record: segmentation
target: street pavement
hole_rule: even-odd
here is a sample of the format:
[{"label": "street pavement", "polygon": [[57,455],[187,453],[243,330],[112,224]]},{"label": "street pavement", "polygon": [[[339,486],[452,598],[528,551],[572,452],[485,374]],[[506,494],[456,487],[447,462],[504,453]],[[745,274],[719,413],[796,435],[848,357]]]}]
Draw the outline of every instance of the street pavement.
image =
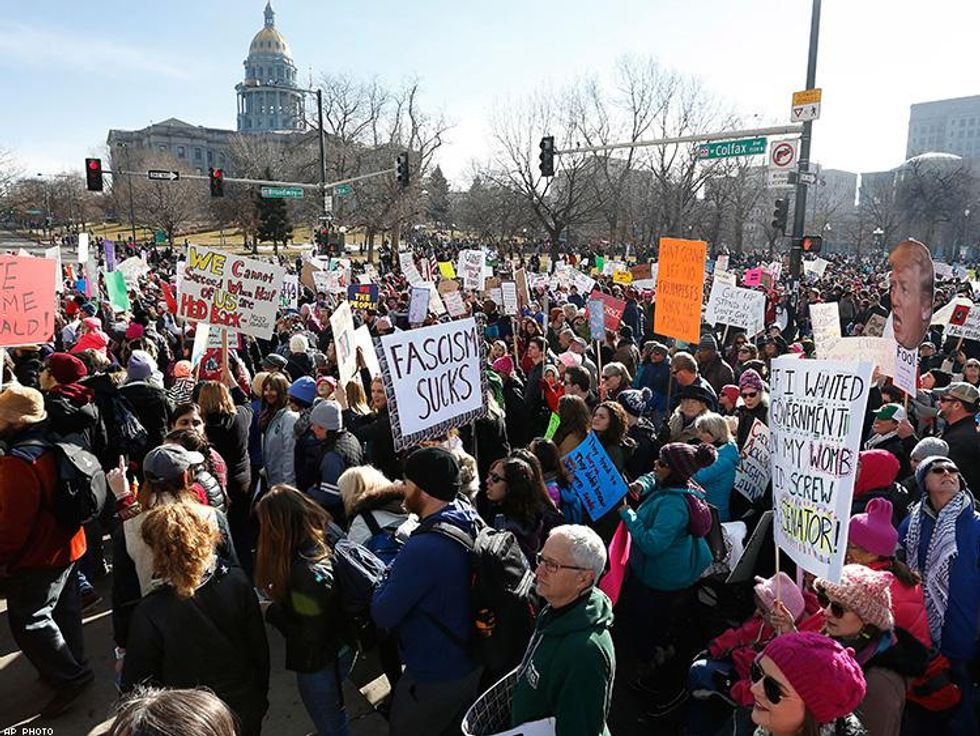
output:
[{"label": "street pavement", "polygon": [[[111,611],[111,578],[95,582],[103,602],[84,618],[86,655],[95,674],[95,682],[76,702],[71,709],[58,718],[47,721],[40,720],[38,712],[52,696],[52,690],[38,679],[36,671],[21,653],[11,637],[4,599],[0,600],[0,734],[30,733],[31,728],[52,728],[53,731],[34,731],[34,733],[52,733],[58,736],[95,736],[106,733],[111,724],[111,713],[118,696],[115,687]],[[294,673],[284,671],[285,649],[283,637],[275,629],[268,627],[271,662],[270,707],[263,725],[263,732],[277,736],[303,736],[314,730],[298,694]],[[345,700],[352,722],[353,736],[384,736],[388,733],[387,722],[374,711],[364,695],[347,680],[345,684]],[[386,679],[364,689],[375,701],[387,691]],[[360,682],[373,676],[364,666],[357,666],[352,677]]]}]

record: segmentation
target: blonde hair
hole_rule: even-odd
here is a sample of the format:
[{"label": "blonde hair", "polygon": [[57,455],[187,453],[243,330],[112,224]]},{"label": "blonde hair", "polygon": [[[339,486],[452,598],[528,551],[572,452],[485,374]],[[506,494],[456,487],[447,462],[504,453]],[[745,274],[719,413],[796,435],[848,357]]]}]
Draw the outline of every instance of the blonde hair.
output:
[{"label": "blonde hair", "polygon": [[385,476],[380,470],[370,465],[363,465],[347,469],[339,477],[337,483],[347,515],[350,516],[353,510],[364,495],[391,485],[392,481]]},{"label": "blonde hair", "polygon": [[152,550],[154,573],[172,586],[178,597],[186,599],[193,596],[215,554],[215,548],[220,538],[220,533],[215,525],[198,515],[188,503],[175,503],[159,506],[149,511],[141,524],[141,535],[143,540]]},{"label": "blonde hair", "polygon": [[732,441],[731,429],[726,419],[722,416],[716,413],[710,412],[706,412],[695,419],[694,426],[695,431],[708,433],[717,442],[726,443]]},{"label": "blonde hair", "polygon": [[201,415],[206,421],[208,417],[215,415],[234,415],[237,411],[227,386],[216,381],[204,381],[201,386],[198,401]]}]

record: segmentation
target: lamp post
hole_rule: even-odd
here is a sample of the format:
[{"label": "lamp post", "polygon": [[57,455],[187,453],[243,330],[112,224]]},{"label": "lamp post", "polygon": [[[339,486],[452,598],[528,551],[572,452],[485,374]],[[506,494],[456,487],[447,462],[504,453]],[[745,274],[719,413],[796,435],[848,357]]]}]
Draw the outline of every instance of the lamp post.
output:
[{"label": "lamp post", "polygon": [[883,244],[884,230],[880,226],[876,226],[872,234],[874,238],[874,243],[876,248],[880,248]]},{"label": "lamp post", "polygon": [[[132,182],[132,173],[126,176],[128,184],[129,207],[132,241],[135,247],[136,239],[135,223],[134,204]],[[129,148],[128,144],[124,142],[119,142],[118,146],[124,149],[126,170],[131,172]]]}]

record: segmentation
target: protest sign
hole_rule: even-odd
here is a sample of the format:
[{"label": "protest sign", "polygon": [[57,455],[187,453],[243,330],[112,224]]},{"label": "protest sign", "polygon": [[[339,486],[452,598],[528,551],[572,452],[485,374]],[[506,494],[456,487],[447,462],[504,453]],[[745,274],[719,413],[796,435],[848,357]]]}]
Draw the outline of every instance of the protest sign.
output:
[{"label": "protest sign", "polygon": [[115,271],[103,273],[103,276],[110,302],[116,311],[124,312],[129,310],[131,306],[126,283],[122,273]]},{"label": "protest sign", "polygon": [[325,294],[330,293],[332,287],[336,281],[336,277],[328,272],[323,270],[315,270],[311,273],[313,285],[313,290],[318,294],[322,293]]},{"label": "protest sign", "polygon": [[88,297],[99,296],[99,283],[97,277],[97,272],[93,266],[93,262],[90,260],[81,265],[85,280],[85,292]]},{"label": "protest sign", "polygon": [[517,290],[518,302],[520,307],[528,307],[530,304],[530,292],[527,274],[524,268],[516,269],[514,273]]},{"label": "protest sign", "polygon": [[421,286],[412,286],[408,317],[409,324],[414,325],[423,324],[428,313],[429,295],[429,289]]},{"label": "protest sign", "polygon": [[973,340],[980,340],[980,310],[974,306],[967,300],[963,300],[966,304],[958,304],[950,311],[946,331],[946,336]]},{"label": "protest sign", "polygon": [[628,489],[624,480],[595,434],[590,432],[584,441],[562,458],[562,463],[571,477],[571,489],[578,495],[590,517],[594,522],[611,510],[626,494]]},{"label": "protest sign", "polygon": [[704,270],[707,247],[705,242],[661,237],[657,289],[657,300],[654,332],[660,335],[676,338],[688,342],[697,343],[700,337],[703,291],[705,279]]},{"label": "protest sign", "polygon": [[730,256],[726,254],[718,256],[715,266],[715,271],[728,271]]},{"label": "protest sign", "polygon": [[613,279],[614,283],[625,285],[631,285],[634,277],[630,271],[621,270],[613,272]]},{"label": "protest sign", "polygon": [[427,281],[418,284],[428,290],[428,311],[437,316],[441,316],[448,313],[439,294],[435,283]]},{"label": "protest sign", "polygon": [[501,293],[503,302],[502,307],[502,311],[504,315],[514,316],[518,315],[518,298],[516,282],[503,282],[501,285]]},{"label": "protest sign", "polygon": [[757,334],[765,328],[765,295],[761,292],[729,285],[715,279],[712,285],[704,320],[710,324],[723,324],[743,328],[749,336]]},{"label": "protest sign", "polygon": [[332,330],[340,381],[342,387],[346,388],[347,383],[357,374],[353,321],[350,305],[347,301],[342,303],[334,310],[330,317],[330,325]]},{"label": "protest sign", "polygon": [[546,440],[552,440],[560,424],[560,416],[556,413],[552,411],[549,421],[549,423],[544,436]]},{"label": "protest sign", "polygon": [[347,297],[352,309],[359,310],[373,309],[377,308],[380,298],[380,287],[376,284],[350,284],[347,289]]},{"label": "protest sign", "polygon": [[394,449],[398,451],[417,444],[423,440],[444,435],[449,429],[466,424],[486,414],[486,378],[483,368],[486,360],[482,329],[474,317],[386,335],[377,339],[376,345],[390,413]]},{"label": "protest sign", "polygon": [[462,293],[457,289],[455,290],[442,293],[442,298],[449,314],[454,318],[466,315],[466,307],[463,300]]},{"label": "protest sign", "polygon": [[809,305],[810,317],[813,333],[815,350],[818,358],[826,358],[825,353],[833,349],[836,344],[842,337],[840,328],[839,309],[838,301],[827,303],[816,303]]},{"label": "protest sign", "polygon": [[745,271],[742,282],[744,287],[754,287],[760,285],[762,278],[762,268],[753,268]]},{"label": "protest sign", "polygon": [[803,270],[805,274],[813,275],[818,279],[823,277],[825,271],[830,262],[819,257],[817,257],[813,260],[803,262]]},{"label": "protest sign", "polygon": [[605,330],[618,331],[624,311],[626,306],[626,302],[599,291],[593,291],[590,295],[589,300],[601,300],[603,304],[605,319]]},{"label": "protest sign", "polygon": [[773,498],[775,514],[775,537],[777,545],[805,570],[834,581],[839,580],[847,545],[847,535],[863,425],[860,419],[864,415],[873,367],[870,362],[851,363],[823,360],[801,361],[781,357],[772,361],[769,424],[771,433]]},{"label": "protest sign", "polygon": [[299,283],[299,275],[286,273],[283,278],[282,290],[280,294],[280,309],[298,309]]},{"label": "protest sign", "polygon": [[0,347],[34,345],[49,342],[54,334],[54,322],[57,311],[55,291],[50,288],[54,277],[55,262],[46,258],[14,256],[0,256]]},{"label": "protest sign", "polygon": [[768,266],[768,270],[772,277],[774,281],[778,282],[781,274],[783,264],[781,260],[775,260]]},{"label": "protest sign", "polygon": [[631,267],[630,272],[632,276],[632,281],[640,281],[650,279],[653,277],[650,263],[643,264],[639,264]]},{"label": "protest sign", "polygon": [[[199,322],[196,326],[191,355],[191,360],[192,368],[197,366],[206,353],[211,341],[211,328],[209,324]],[[217,335],[220,347],[220,330],[214,330]]]},{"label": "protest sign", "polygon": [[918,348],[911,350],[907,350],[901,345],[896,343],[895,368],[893,379],[893,384],[913,398],[917,395],[918,363]]},{"label": "protest sign", "polygon": [[733,489],[754,503],[762,497],[770,481],[771,467],[770,430],[760,419],[755,419],[750,429],[749,434],[742,451],[742,456],[737,467]]},{"label": "protest sign", "polygon": [[77,240],[77,259],[78,263],[83,264],[87,262],[89,258],[89,233],[78,233]]},{"label": "protest sign", "polygon": [[443,278],[450,279],[456,279],[456,273],[452,263],[440,261],[438,264],[440,274]]},{"label": "protest sign", "polygon": [[[962,328],[969,319],[968,313],[973,304],[971,300],[965,297],[957,297],[940,309],[935,311],[931,320],[931,325],[947,326],[947,336],[962,336],[949,331],[954,325],[958,328]],[[978,311],[977,317],[980,318],[980,311]]]},{"label": "protest sign", "polygon": [[459,256],[459,264],[456,272],[462,274],[464,287],[469,290],[480,290],[483,286],[484,282],[485,252],[478,250],[462,250]]},{"label": "protest sign", "polygon": [[582,295],[589,293],[594,288],[596,281],[590,276],[578,270],[572,269],[571,274],[571,280],[572,284],[578,291]]},{"label": "protest sign", "polygon": [[617,260],[605,260],[601,268],[600,268],[597,262],[597,266],[601,271],[602,275],[607,276],[613,275],[618,272],[626,271],[626,266],[625,262]]},{"label": "protest sign", "polygon": [[590,299],[587,304],[591,339],[597,341],[602,341],[605,337],[605,321],[606,319],[604,302],[600,299]]},{"label": "protest sign", "polygon": [[851,362],[868,361],[877,366],[882,375],[891,377],[895,375],[896,352],[892,341],[879,337],[843,337],[834,344],[832,348],[826,350],[818,357],[845,362]]},{"label": "protest sign", "polygon": [[889,262],[892,268],[890,273],[891,321],[892,333],[896,347],[894,384],[907,393],[915,397],[917,383],[918,349],[927,334],[933,313],[935,282],[935,269],[930,252],[924,244],[912,239],[900,242],[890,253]]},{"label": "protest sign", "polygon": [[[139,278],[149,273],[151,269],[143,259],[137,256],[133,256],[124,260],[118,264],[115,270],[122,272],[127,283],[131,287],[136,287]],[[184,262],[179,260],[177,272],[179,274],[183,270],[180,264]]]},{"label": "protest sign", "polygon": [[377,377],[381,375],[380,365],[376,354],[373,340],[368,325],[365,324],[357,328],[354,332],[354,337],[355,351],[360,350],[366,368],[372,377]]},{"label": "protest sign", "polygon": [[189,244],[187,252],[187,260],[179,290],[178,314],[188,319],[207,323],[259,338],[270,339],[273,333],[285,269],[277,265]]},{"label": "protest sign", "polygon": [[869,317],[864,327],[863,334],[869,337],[879,337],[883,336],[887,319],[883,315],[875,313]]},{"label": "protest sign", "polygon": [[716,271],[712,278],[715,283],[720,283],[729,285],[733,287],[737,287],[737,278],[736,273],[724,271]]},{"label": "protest sign", "polygon": [[111,272],[115,270],[115,244],[109,240],[104,240],[103,243],[106,271]]},{"label": "protest sign", "polygon": [[954,270],[951,265],[941,262],[934,261],[933,263],[935,278],[938,281],[946,280],[954,278]]},{"label": "protest sign", "polygon": [[55,261],[54,278],[54,288],[56,292],[63,292],[64,288],[61,250],[60,246],[53,246],[44,250],[44,257]]}]

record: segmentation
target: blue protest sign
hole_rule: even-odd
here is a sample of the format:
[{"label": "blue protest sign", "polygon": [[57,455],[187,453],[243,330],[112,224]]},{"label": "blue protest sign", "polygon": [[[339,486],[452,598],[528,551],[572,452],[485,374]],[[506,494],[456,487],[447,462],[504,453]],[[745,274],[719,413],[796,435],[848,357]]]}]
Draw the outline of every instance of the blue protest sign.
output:
[{"label": "blue protest sign", "polygon": [[572,477],[571,488],[581,499],[590,517],[595,521],[607,513],[619,503],[628,491],[626,483],[595,434],[591,432],[584,441],[567,455],[562,458],[562,463]]},{"label": "blue protest sign", "polygon": [[600,299],[588,300],[588,311],[590,330],[591,336],[593,340],[603,340],[605,337],[605,319],[604,302]]}]

